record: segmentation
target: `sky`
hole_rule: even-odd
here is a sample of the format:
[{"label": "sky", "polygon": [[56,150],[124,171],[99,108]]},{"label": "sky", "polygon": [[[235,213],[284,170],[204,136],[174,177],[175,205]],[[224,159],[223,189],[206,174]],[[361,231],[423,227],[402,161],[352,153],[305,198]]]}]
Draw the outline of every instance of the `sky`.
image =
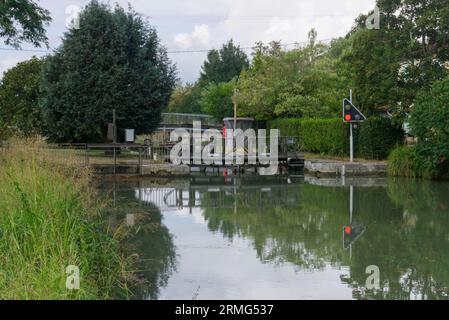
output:
[{"label": "sky", "polygon": [[[179,79],[184,82],[193,82],[199,77],[202,65],[206,57],[207,52],[184,52],[188,51],[202,51],[220,47],[231,38],[243,48],[250,48],[258,41],[269,42],[275,40],[285,44],[306,42],[308,31],[312,28],[317,29],[319,41],[346,35],[353,24],[355,18],[361,13],[367,13],[375,8],[375,0],[210,0],[118,0],[108,2],[126,7],[129,3],[135,10],[143,15],[157,30],[162,44],[168,49],[170,58],[177,66]],[[50,11],[53,19],[47,30],[50,47],[55,48],[61,44],[63,34],[67,29],[67,25],[73,15],[87,4],[90,0],[39,0],[39,4]],[[11,50],[0,50],[0,74],[22,61],[29,59],[33,56],[43,56],[48,53],[24,44],[21,51]],[[1,41],[0,48],[9,48]],[[245,49],[246,53],[251,55],[251,49]]]}]

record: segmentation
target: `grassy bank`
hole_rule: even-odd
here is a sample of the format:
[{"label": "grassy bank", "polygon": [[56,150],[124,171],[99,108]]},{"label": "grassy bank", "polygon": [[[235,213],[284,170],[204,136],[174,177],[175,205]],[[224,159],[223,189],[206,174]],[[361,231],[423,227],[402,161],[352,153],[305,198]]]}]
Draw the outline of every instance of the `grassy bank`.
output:
[{"label": "grassy bank", "polygon": [[[122,264],[117,242],[107,235],[99,222],[101,205],[96,199],[89,185],[89,173],[85,170],[67,166],[59,166],[50,161],[41,158],[35,148],[16,149],[12,148],[0,155],[0,299],[107,299],[113,296],[120,283]],[[66,270],[67,266],[77,266],[80,271],[80,290],[67,290],[66,285],[67,277]]]},{"label": "grassy bank", "polygon": [[402,146],[393,150],[388,159],[388,172],[390,176],[400,177],[417,178],[437,180],[449,180],[449,162],[447,158],[439,153],[433,154],[426,149],[419,146],[410,147],[406,146]]}]

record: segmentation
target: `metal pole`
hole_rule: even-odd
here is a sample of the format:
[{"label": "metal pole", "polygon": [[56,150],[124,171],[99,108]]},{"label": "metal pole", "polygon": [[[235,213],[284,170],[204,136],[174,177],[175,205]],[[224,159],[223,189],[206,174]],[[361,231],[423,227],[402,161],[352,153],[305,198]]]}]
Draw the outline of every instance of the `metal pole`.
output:
[{"label": "metal pole", "polygon": [[[354,187],[352,184],[350,187],[350,225],[352,225],[353,221],[353,213],[354,205],[353,207],[354,199]],[[352,259],[352,243],[350,246],[350,252],[349,250],[350,255],[350,259]]]},{"label": "metal pole", "polygon": [[113,147],[114,151],[114,175],[116,175],[117,158],[116,149],[115,144]]},{"label": "metal pole", "polygon": [[113,109],[113,142],[114,144],[117,142],[117,138],[116,121],[116,109]]},{"label": "metal pole", "polygon": [[[233,129],[234,134],[233,135],[233,149],[235,150],[234,153],[234,157],[236,159],[237,148],[236,144],[237,136],[237,131],[236,133],[237,127],[237,103],[236,99],[237,93],[237,88],[235,88],[234,91],[234,100],[233,98],[234,106],[234,125]],[[233,160],[234,163],[234,158]]]},{"label": "metal pole", "polygon": [[354,124],[350,123],[350,162],[353,163],[354,161],[354,148],[353,141],[354,143],[353,134],[353,125]]},{"label": "metal pole", "polygon": [[236,138],[237,122],[237,105],[236,98],[237,94],[237,90],[235,87],[234,92],[234,110],[234,139]]},{"label": "metal pole", "polygon": [[115,145],[117,140],[116,134],[117,136],[116,125],[116,109],[113,109],[113,145],[114,143],[113,149],[114,167],[114,175],[116,175],[116,150]]},{"label": "metal pole", "polygon": [[350,224],[352,224],[353,218],[353,213],[354,205],[353,207],[354,197],[354,187],[352,184],[350,187]]},{"label": "metal pole", "polygon": [[[353,124],[351,121],[350,126],[350,162],[353,163],[354,161],[354,150],[353,128]],[[351,88],[350,93],[350,101],[352,104],[353,100],[353,92]]]}]

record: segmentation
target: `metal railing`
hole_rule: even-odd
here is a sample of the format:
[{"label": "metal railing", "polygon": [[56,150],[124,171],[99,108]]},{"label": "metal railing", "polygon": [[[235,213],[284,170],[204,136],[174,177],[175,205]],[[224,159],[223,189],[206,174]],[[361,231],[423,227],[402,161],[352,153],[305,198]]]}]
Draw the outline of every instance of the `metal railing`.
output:
[{"label": "metal railing", "polygon": [[207,126],[222,126],[222,123],[215,120],[212,116],[204,115],[193,114],[171,113],[161,113],[162,120],[160,125],[161,127],[165,126],[174,125],[187,125],[191,126],[194,121],[201,121],[202,125]]},{"label": "metal railing", "polygon": [[[159,163],[169,162],[172,148],[178,142],[170,142],[168,135],[166,140],[153,143],[149,140],[147,140],[148,148],[146,155],[147,159]],[[302,149],[299,137],[284,136],[279,138],[278,145],[278,156],[284,158],[290,158],[299,157]],[[239,152],[246,157],[249,153],[258,154],[258,146],[259,138],[245,138],[245,146],[244,150],[236,150],[234,146],[234,152]],[[213,151],[221,154],[225,156],[227,152],[224,139],[221,146],[221,152],[213,149]],[[267,137],[266,148],[263,152],[269,154],[270,152],[270,142]],[[190,143],[191,148],[190,153],[193,154],[194,142],[192,137]],[[204,148],[210,142],[202,142],[200,147]]]}]

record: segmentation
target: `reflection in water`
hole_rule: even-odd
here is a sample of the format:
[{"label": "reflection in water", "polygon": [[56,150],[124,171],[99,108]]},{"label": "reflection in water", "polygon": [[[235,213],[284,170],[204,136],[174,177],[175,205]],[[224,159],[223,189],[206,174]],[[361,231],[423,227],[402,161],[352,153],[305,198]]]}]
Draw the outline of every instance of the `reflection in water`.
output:
[{"label": "reflection in water", "polygon": [[113,183],[109,185],[103,185],[99,188],[113,199],[109,217],[109,224],[111,228],[122,235],[122,247],[124,254],[132,260],[133,271],[128,282],[133,285],[129,288],[135,298],[144,299],[157,299],[159,294],[159,289],[165,286],[170,276],[175,269],[176,265],[176,254],[172,237],[167,229],[162,223],[162,216],[158,207],[152,204],[148,204],[144,207],[134,196],[135,184],[119,183],[121,184]]},{"label": "reflection in water", "polygon": [[[139,276],[148,280],[140,296],[152,298],[189,298],[197,292],[200,298],[284,298],[289,299],[312,298],[399,299],[447,299],[449,290],[449,209],[448,184],[405,180],[389,181],[377,186],[370,182],[366,188],[359,181],[352,187],[335,183],[330,186],[316,185],[282,177],[201,177],[178,181],[169,181],[161,186],[148,181],[121,184],[119,190],[119,204],[126,216],[138,202],[146,218],[135,222],[136,233],[126,241],[131,252],[138,253],[146,259]],[[367,266],[377,266],[380,271],[380,289],[366,289]],[[173,272],[177,258],[177,271]]]}]

